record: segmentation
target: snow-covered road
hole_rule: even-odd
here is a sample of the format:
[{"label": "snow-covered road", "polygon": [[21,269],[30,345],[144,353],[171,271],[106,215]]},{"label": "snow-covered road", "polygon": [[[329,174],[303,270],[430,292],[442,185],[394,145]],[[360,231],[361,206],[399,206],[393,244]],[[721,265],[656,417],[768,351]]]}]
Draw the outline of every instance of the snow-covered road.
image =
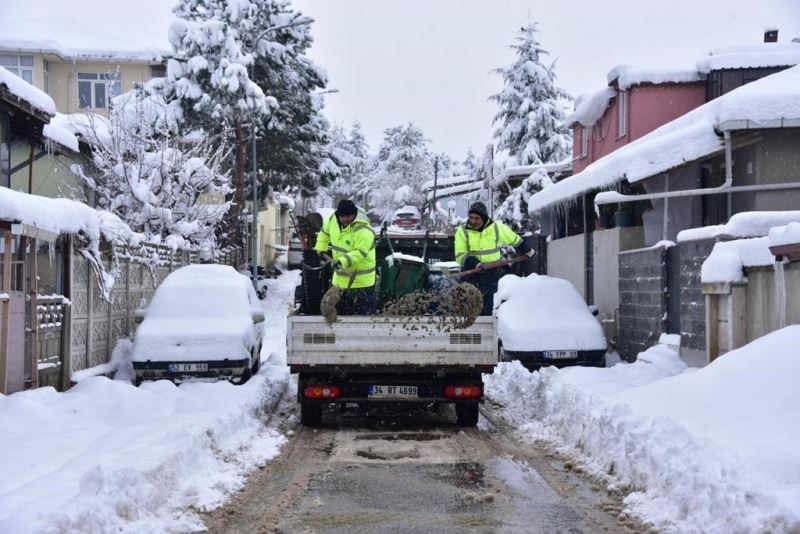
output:
[{"label": "snow-covered road", "polygon": [[145,383],[138,389],[126,381],[99,377],[87,378],[64,394],[47,387],[0,398],[0,532],[13,534],[42,531],[65,532],[186,532],[205,528],[192,510],[212,510],[243,485],[247,474],[276,455],[286,438],[276,429],[279,422],[272,418],[273,409],[291,386],[285,360],[285,332],[287,303],[292,302],[299,272],[293,270],[270,282],[269,294],[263,305],[267,315],[260,373],[239,387],[226,382],[173,384],[166,381]]}]

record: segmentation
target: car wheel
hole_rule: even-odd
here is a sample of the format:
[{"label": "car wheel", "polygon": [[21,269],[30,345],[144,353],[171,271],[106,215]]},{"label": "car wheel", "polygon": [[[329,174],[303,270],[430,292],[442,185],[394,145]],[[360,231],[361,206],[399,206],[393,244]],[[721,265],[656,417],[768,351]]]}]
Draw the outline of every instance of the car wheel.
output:
[{"label": "car wheel", "polygon": [[137,377],[137,378],[134,379],[134,386],[139,387],[143,381],[142,379]]},{"label": "car wheel", "polygon": [[320,425],[322,420],[322,404],[315,404],[305,403],[300,406],[301,412],[301,424],[308,427],[316,427]]},{"label": "car wheel", "polygon": [[473,427],[477,425],[479,417],[479,406],[477,402],[470,402],[468,403],[456,403],[455,407],[456,413],[457,425],[463,427]]}]

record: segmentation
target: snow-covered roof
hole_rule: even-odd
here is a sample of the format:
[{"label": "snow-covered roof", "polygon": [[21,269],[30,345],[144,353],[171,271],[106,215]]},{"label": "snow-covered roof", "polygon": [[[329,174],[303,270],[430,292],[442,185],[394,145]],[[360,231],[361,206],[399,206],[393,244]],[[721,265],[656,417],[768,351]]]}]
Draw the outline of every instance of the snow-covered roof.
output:
[{"label": "snow-covered roof", "polygon": [[431,179],[423,183],[422,188],[424,190],[428,190],[433,189],[434,185],[438,188],[466,183],[475,182],[475,176],[465,175],[460,175],[458,176],[454,176],[443,178],[436,180]]},{"label": "snow-covered roof", "polygon": [[726,224],[701,227],[684,230],[678,233],[677,238],[678,242],[692,241],[706,239],[713,239],[718,237],[733,238],[750,238],[767,236],[773,228],[793,223],[800,222],[800,211],[753,211],[737,213],[732,216]]},{"label": "snow-covered roof", "polygon": [[111,142],[111,126],[108,120],[103,116],[91,113],[78,113],[68,114],[56,113],[50,124],[65,130],[74,136],[91,144],[101,144],[109,146]]},{"label": "snow-covered roof", "polygon": [[120,218],[109,212],[97,210],[79,202],[63,198],[48,198],[16,191],[4,187],[0,189],[0,219],[20,223],[33,228],[55,234],[84,234],[91,242],[98,242],[101,235],[111,242],[139,242],[140,236],[132,231]]},{"label": "snow-covered roof", "polygon": [[43,17],[32,19],[14,19],[8,18],[0,19],[0,50],[55,55],[66,60],[77,60],[143,62],[149,63],[160,62],[163,56],[170,52],[140,44],[72,19]]},{"label": "snow-covered roof", "polygon": [[494,178],[493,185],[496,187],[503,184],[511,177],[525,176],[526,177],[530,176],[539,170],[545,170],[548,174],[561,172],[570,171],[572,167],[572,161],[570,157],[560,162],[518,166],[510,166],[505,168],[499,175]]},{"label": "snow-covered roof", "polygon": [[697,70],[702,73],[707,73],[714,70],[752,68],[785,67],[800,64],[800,43],[791,42],[789,43],[766,43],[721,47],[709,51],[707,55],[699,59],[696,64]]},{"label": "snow-covered roof", "polygon": [[592,126],[596,121],[600,119],[609,106],[612,99],[615,98],[617,91],[612,87],[606,87],[590,95],[582,95],[576,102],[576,106],[574,112],[566,117],[566,123],[571,126],[578,123],[586,127]]},{"label": "snow-covered roof", "polygon": [[649,66],[619,65],[610,70],[607,76],[609,84],[616,81],[620,90],[626,90],[636,85],[643,84],[689,83],[702,81],[705,77],[695,67],[667,67]]},{"label": "snow-covered roof", "polygon": [[758,237],[749,239],[739,239],[731,241],[725,241],[716,243],[711,253],[701,266],[701,279],[702,283],[742,282],[746,280],[743,268],[772,265],[775,259],[769,250],[769,237]]},{"label": "snow-covered roof", "polygon": [[50,123],[44,125],[43,132],[44,137],[53,141],[64,147],[68,148],[74,152],[79,152],[79,145],[77,137],[73,133],[59,125],[53,123],[52,118]]},{"label": "snow-covered roof", "polygon": [[[482,189],[486,186],[483,180],[475,182],[463,183],[447,187],[441,187],[436,189],[435,197],[439,199],[446,197],[452,196],[475,191]],[[427,199],[431,201],[434,197],[434,191],[430,190],[427,195]]]},{"label": "snow-covered roof", "polygon": [[29,105],[33,108],[43,113],[51,116],[56,113],[56,107],[52,98],[44,92],[35,87],[4,68],[0,66],[0,87],[5,87],[8,92]]},{"label": "snow-covered roof", "polygon": [[[634,183],[722,150],[724,146],[717,130],[759,127],[777,127],[800,126],[800,65],[766,77],[738,88],[695,109],[640,138],[593,162],[582,171],[553,185],[532,196],[529,202],[529,211],[533,213],[559,202],[565,202],[590,190],[608,188],[623,179]],[[610,197],[614,193],[601,193]]]},{"label": "snow-covered roof", "polygon": [[800,243],[800,222],[792,222],[787,225],[770,229],[768,237],[768,243],[770,247],[785,245],[792,245]]}]

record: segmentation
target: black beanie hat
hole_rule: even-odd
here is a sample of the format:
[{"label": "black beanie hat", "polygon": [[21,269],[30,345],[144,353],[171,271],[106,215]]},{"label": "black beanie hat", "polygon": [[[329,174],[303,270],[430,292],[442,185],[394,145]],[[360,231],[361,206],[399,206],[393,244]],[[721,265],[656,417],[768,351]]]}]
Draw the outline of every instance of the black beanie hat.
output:
[{"label": "black beanie hat", "polygon": [[483,202],[475,202],[469,206],[469,213],[476,213],[482,218],[484,222],[488,220],[488,212],[486,207]]},{"label": "black beanie hat", "polygon": [[343,199],[339,201],[337,206],[336,213],[337,216],[348,215],[357,215],[358,211],[356,206],[352,200],[347,199]]}]

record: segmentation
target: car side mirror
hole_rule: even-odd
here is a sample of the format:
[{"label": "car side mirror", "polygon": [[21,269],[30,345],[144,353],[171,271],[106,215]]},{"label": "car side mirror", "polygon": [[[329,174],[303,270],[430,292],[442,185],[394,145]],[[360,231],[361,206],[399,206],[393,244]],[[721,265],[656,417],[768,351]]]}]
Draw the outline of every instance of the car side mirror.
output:
[{"label": "car side mirror", "polygon": [[260,309],[253,308],[252,310],[251,308],[251,315],[253,323],[256,324],[260,323],[265,321],[265,317],[264,310]]},{"label": "car side mirror", "polygon": [[141,309],[136,309],[133,313],[133,320],[135,324],[140,324],[143,320],[145,317],[147,309],[143,309],[139,308]]}]

